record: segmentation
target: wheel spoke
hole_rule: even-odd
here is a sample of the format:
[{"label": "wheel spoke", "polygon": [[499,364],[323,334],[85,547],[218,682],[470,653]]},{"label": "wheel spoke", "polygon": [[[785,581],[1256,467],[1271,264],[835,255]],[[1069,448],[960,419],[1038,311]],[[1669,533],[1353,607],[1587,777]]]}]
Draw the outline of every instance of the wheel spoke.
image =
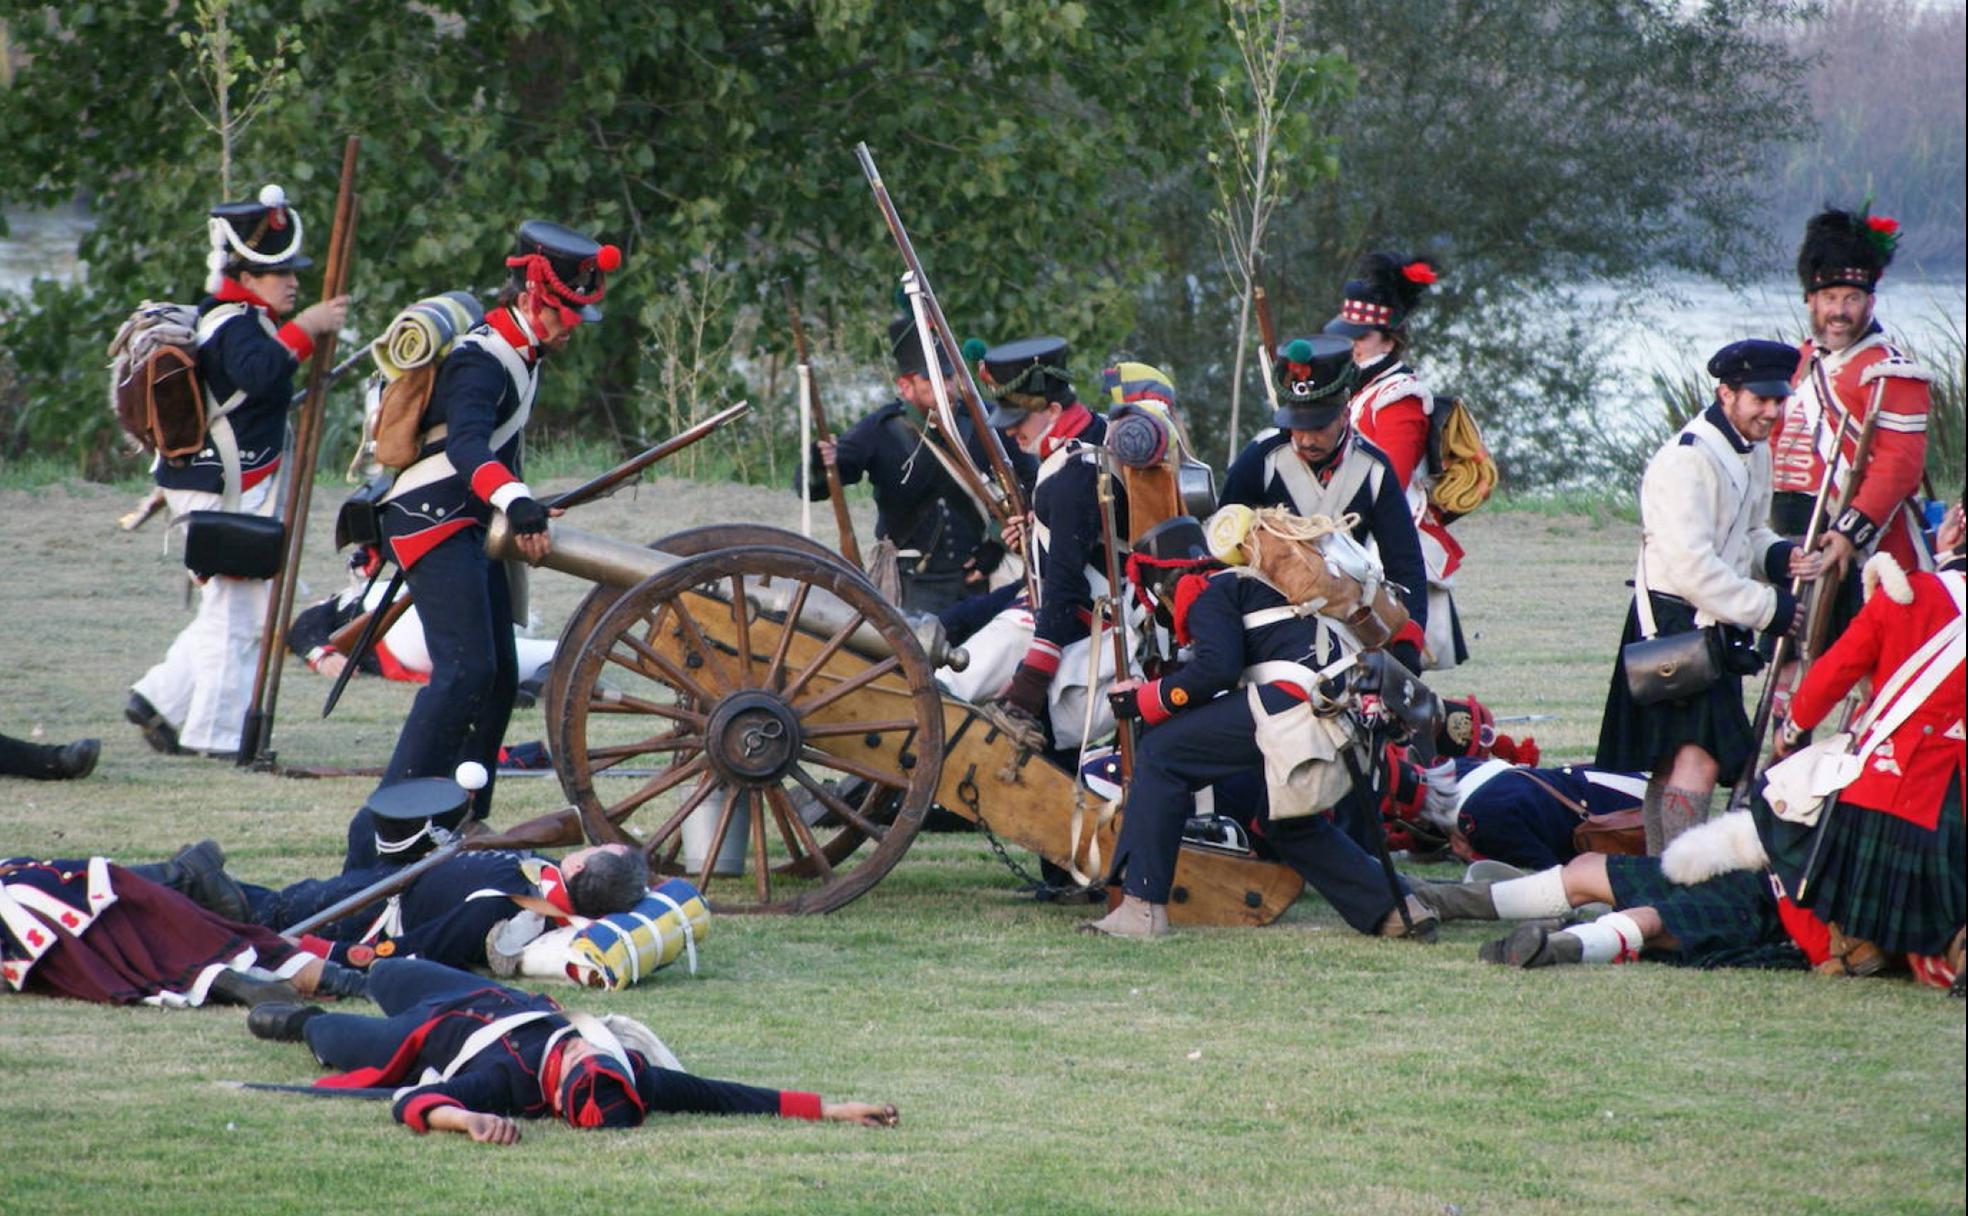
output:
[{"label": "wheel spoke", "polygon": [[914,719],[891,719],[893,720],[836,722],[822,723],[801,723],[801,735],[807,739],[886,733],[894,731],[914,729],[918,724]]},{"label": "wheel spoke", "polygon": [[754,857],[755,887],[760,904],[767,904],[771,901],[769,868],[767,864],[766,829],[763,801],[756,790],[747,790],[744,796],[750,816],[750,822]]},{"label": "wheel spoke", "polygon": [[683,724],[701,728],[707,723],[706,715],[678,705],[667,705],[611,690],[590,698],[586,708],[589,715],[602,714],[626,715],[633,714],[660,716]]},{"label": "wheel spoke", "polygon": [[831,769],[867,780],[878,785],[898,789],[906,789],[910,783],[910,777],[903,773],[876,769],[862,764],[815,748],[802,748],[802,759]]},{"label": "wheel spoke", "polygon": [[652,847],[674,836],[677,847],[680,848],[681,836],[679,830],[683,823],[701,804],[711,791],[718,787],[716,775],[707,773],[697,786],[674,813],[661,825],[650,839]]},{"label": "wheel spoke", "polygon": [[[714,703],[719,699],[675,662],[645,642],[625,632],[618,640],[629,648],[649,666],[654,667],[664,681],[701,703]],[[607,655],[608,660],[648,678],[647,668],[628,659],[612,648]]]},{"label": "wheel spoke", "polygon": [[738,656],[739,685],[751,687],[753,660],[751,637],[750,606],[745,594],[743,575],[735,573],[731,577],[731,604],[735,629],[735,637]]},{"label": "wheel spoke", "polygon": [[[623,760],[653,752],[675,752],[694,748],[701,749],[704,742],[702,735],[676,731],[661,735],[654,735],[633,743],[589,748],[586,754],[594,771],[598,772]],[[608,760],[609,764],[594,764],[598,760]]]},{"label": "wheel spoke", "polygon": [[700,892],[708,892],[711,878],[734,812],[734,800],[728,793],[723,801],[712,838],[707,842],[705,855],[698,876],[697,886]]},{"label": "wheel spoke", "polygon": [[891,655],[843,681],[826,691],[793,706],[794,713],[802,719],[836,701],[842,697],[897,669],[900,661],[898,657]]},{"label": "wheel spoke", "polygon": [[797,586],[784,618],[782,633],[760,686],[773,690],[784,674],[788,656],[806,600],[811,589],[811,584],[801,581]]},{"label": "wheel spoke", "polygon": [[873,839],[880,841],[885,839],[886,829],[863,816],[860,812],[830,791],[800,765],[794,765],[791,776],[823,802],[829,809]]},{"label": "wheel spoke", "polygon": [[781,694],[783,699],[791,701],[814,675],[837,653],[847,640],[866,620],[866,616],[858,612],[832,635],[815,656],[798,674]]},{"label": "wheel spoke", "polygon": [[708,758],[701,753],[693,759],[680,765],[674,765],[649,781],[622,801],[604,809],[603,815],[610,823],[618,823],[639,807],[696,775],[703,773],[709,766]]},{"label": "wheel spoke", "polygon": [[[831,883],[834,879],[834,868],[803,818],[792,803],[782,786],[774,785],[766,788],[766,795],[780,824],[782,833],[789,833],[788,844],[790,852],[804,852],[806,858],[810,858],[822,883]],[[800,846],[795,850],[792,836],[797,836]]]}]

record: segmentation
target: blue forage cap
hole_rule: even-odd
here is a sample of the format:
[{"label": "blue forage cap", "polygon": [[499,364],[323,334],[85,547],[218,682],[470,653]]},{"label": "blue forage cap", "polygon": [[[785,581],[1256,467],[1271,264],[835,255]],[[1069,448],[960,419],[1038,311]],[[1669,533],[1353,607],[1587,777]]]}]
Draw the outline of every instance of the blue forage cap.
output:
[{"label": "blue forage cap", "polygon": [[1708,362],[1707,371],[1721,383],[1765,397],[1788,398],[1793,392],[1791,381],[1798,367],[1800,355],[1796,348],[1785,343],[1769,340],[1749,339],[1732,343],[1718,350]]}]

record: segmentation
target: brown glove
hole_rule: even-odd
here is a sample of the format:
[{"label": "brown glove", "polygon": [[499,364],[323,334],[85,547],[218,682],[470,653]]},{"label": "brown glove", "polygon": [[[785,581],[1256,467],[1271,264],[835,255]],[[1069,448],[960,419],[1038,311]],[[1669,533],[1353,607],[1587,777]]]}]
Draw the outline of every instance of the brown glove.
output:
[{"label": "brown glove", "polygon": [[1022,661],[998,701],[1014,708],[1035,719],[1042,719],[1046,707],[1046,695],[1053,677],[1053,673]]}]

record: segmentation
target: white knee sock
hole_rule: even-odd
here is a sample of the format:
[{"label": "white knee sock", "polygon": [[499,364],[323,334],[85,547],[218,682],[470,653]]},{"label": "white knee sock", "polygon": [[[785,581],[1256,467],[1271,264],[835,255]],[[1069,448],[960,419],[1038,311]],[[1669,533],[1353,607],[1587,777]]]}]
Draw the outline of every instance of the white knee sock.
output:
[{"label": "white knee sock", "polygon": [[1490,890],[1499,920],[1517,920],[1561,916],[1570,910],[1570,903],[1565,893],[1561,867],[1554,867],[1526,877],[1498,882]]},{"label": "white knee sock", "polygon": [[1644,938],[1636,922],[1625,913],[1613,912],[1588,923],[1567,928],[1561,932],[1578,937],[1583,945],[1583,962],[1588,964],[1632,961],[1637,960]]}]

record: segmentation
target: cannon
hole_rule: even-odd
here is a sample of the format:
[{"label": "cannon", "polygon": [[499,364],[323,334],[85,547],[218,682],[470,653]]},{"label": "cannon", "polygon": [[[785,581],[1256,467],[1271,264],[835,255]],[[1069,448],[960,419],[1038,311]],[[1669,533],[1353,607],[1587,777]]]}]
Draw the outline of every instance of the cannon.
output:
[{"label": "cannon", "polygon": [[[716,823],[688,874],[723,912],[809,914],[838,909],[875,885],[901,859],[934,804],[978,824],[994,837],[1097,876],[1112,858],[1119,817],[1079,788],[1074,776],[1020,746],[974,706],[941,692],[933,676],[937,665],[964,663],[932,617],[908,617],[884,600],[861,572],[799,534],[749,523],[698,528],[640,547],[554,522],[546,566],[596,584],[566,622],[542,702],[557,775],[589,843],[627,843],[645,852],[654,871],[683,872],[685,824],[701,810]],[[1258,925],[1274,920],[1297,897],[1303,882],[1290,868],[1238,851],[1185,844],[1169,911],[1176,923]],[[715,861],[743,822],[745,874],[719,878]],[[502,560],[518,554],[502,516],[488,530],[487,551]]]}]

